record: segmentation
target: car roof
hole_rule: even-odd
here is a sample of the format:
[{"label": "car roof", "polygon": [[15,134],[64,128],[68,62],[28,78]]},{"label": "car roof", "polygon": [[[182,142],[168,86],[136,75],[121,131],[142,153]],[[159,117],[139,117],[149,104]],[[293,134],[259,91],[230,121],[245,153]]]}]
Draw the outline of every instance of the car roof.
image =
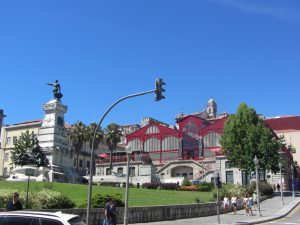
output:
[{"label": "car roof", "polygon": [[19,216],[17,215],[28,216],[32,216],[48,218],[59,218],[64,220],[67,221],[75,217],[78,217],[78,215],[71,214],[67,214],[60,212],[62,211],[52,212],[34,211],[27,211],[19,210],[17,211],[12,211],[4,212],[0,212],[0,216],[3,215],[14,215]]}]

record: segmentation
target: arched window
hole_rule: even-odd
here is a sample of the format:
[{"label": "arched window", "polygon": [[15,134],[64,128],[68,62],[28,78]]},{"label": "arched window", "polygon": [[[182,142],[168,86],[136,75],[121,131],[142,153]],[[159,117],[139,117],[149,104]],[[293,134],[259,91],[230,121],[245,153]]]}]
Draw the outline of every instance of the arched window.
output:
[{"label": "arched window", "polygon": [[144,151],[146,152],[159,151],[160,149],[160,140],[156,138],[151,138],[147,139],[144,143]]},{"label": "arched window", "polygon": [[128,142],[128,145],[130,145],[132,149],[132,151],[142,151],[143,148],[142,143],[139,139],[135,138],[137,139],[134,139]]},{"label": "arched window", "polygon": [[220,139],[221,135],[217,133],[213,132],[209,132],[206,136],[204,136],[203,140],[204,146],[205,148],[210,147],[216,147],[220,146]]},{"label": "arched window", "polygon": [[170,150],[179,150],[179,142],[178,138],[171,136],[169,137],[167,137],[163,139],[162,144],[162,149],[163,151]]},{"label": "arched window", "polygon": [[148,134],[159,133],[159,129],[155,126],[151,126],[147,128],[149,129],[146,130],[146,134]]}]

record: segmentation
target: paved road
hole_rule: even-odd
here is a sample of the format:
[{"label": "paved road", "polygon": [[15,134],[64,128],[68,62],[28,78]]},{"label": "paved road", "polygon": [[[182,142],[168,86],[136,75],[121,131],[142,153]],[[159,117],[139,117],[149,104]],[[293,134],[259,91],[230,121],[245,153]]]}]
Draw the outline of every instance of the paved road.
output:
[{"label": "paved road", "polygon": [[[292,198],[294,197],[284,197],[284,207],[281,203],[281,197],[277,196],[266,200],[261,203],[261,212],[262,216],[260,217],[256,215],[258,211],[253,211],[254,215],[252,216],[245,216],[244,211],[240,210],[237,215],[230,213],[226,215],[220,215],[220,220],[221,224],[258,224],[263,222],[272,220],[277,219],[286,215],[294,209],[300,202],[300,198],[298,197]],[[211,216],[207,217],[202,217],[187,219],[178,220],[170,221],[165,221],[146,223],[138,223],[134,225],[183,225],[181,224],[190,225],[196,225],[203,224],[208,225],[212,224],[213,225],[217,225],[218,221],[217,216]],[[282,224],[281,222],[277,224]]]},{"label": "paved road", "polygon": [[264,225],[287,225],[300,224],[300,205],[298,205],[291,213],[281,219],[265,223],[261,224]]}]

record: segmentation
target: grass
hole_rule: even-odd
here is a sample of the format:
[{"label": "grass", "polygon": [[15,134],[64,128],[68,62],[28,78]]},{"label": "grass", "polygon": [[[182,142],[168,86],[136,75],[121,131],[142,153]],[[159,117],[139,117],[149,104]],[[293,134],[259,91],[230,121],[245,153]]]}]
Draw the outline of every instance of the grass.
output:
[{"label": "grass", "polygon": [[[195,199],[199,199],[203,202],[209,202],[213,198],[212,193],[208,192],[177,191],[159,190],[155,190],[139,188],[129,188],[129,206],[145,206],[164,205],[183,204],[187,204],[196,203]],[[52,190],[61,192],[67,196],[75,202],[76,206],[83,205],[87,203],[87,199],[88,185],[83,185],[79,184],[39,182],[31,182],[29,188],[29,192],[36,192],[44,188],[52,189]],[[116,187],[98,186],[93,186],[93,195],[99,193],[103,195],[112,195],[119,194],[122,196],[122,200],[125,201],[125,188]],[[18,182],[0,181],[0,192],[2,188],[9,189],[13,191],[26,192],[27,190],[27,182]]]}]

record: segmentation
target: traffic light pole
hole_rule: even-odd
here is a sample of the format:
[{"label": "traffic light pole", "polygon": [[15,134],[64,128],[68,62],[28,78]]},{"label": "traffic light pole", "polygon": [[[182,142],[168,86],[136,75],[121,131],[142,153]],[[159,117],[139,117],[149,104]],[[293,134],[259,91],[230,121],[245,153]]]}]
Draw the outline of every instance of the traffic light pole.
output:
[{"label": "traffic light pole", "polygon": [[219,187],[217,187],[217,203],[216,201],[217,208],[217,212],[218,224],[220,224],[220,220],[219,205]]},{"label": "traffic light pole", "polygon": [[134,94],[126,96],[120,99],[111,105],[103,115],[100,120],[97,126],[93,135],[92,144],[91,154],[90,159],[90,166],[89,170],[90,172],[89,176],[88,195],[87,210],[86,223],[87,225],[91,225],[90,221],[91,207],[92,188],[93,178],[93,171],[94,153],[95,148],[94,143],[95,137],[98,129],[100,128],[101,124],[106,116],[111,110],[113,108],[119,103],[125,100],[126,99],[131,98],[156,92],[156,88],[155,90],[148,91]]}]

